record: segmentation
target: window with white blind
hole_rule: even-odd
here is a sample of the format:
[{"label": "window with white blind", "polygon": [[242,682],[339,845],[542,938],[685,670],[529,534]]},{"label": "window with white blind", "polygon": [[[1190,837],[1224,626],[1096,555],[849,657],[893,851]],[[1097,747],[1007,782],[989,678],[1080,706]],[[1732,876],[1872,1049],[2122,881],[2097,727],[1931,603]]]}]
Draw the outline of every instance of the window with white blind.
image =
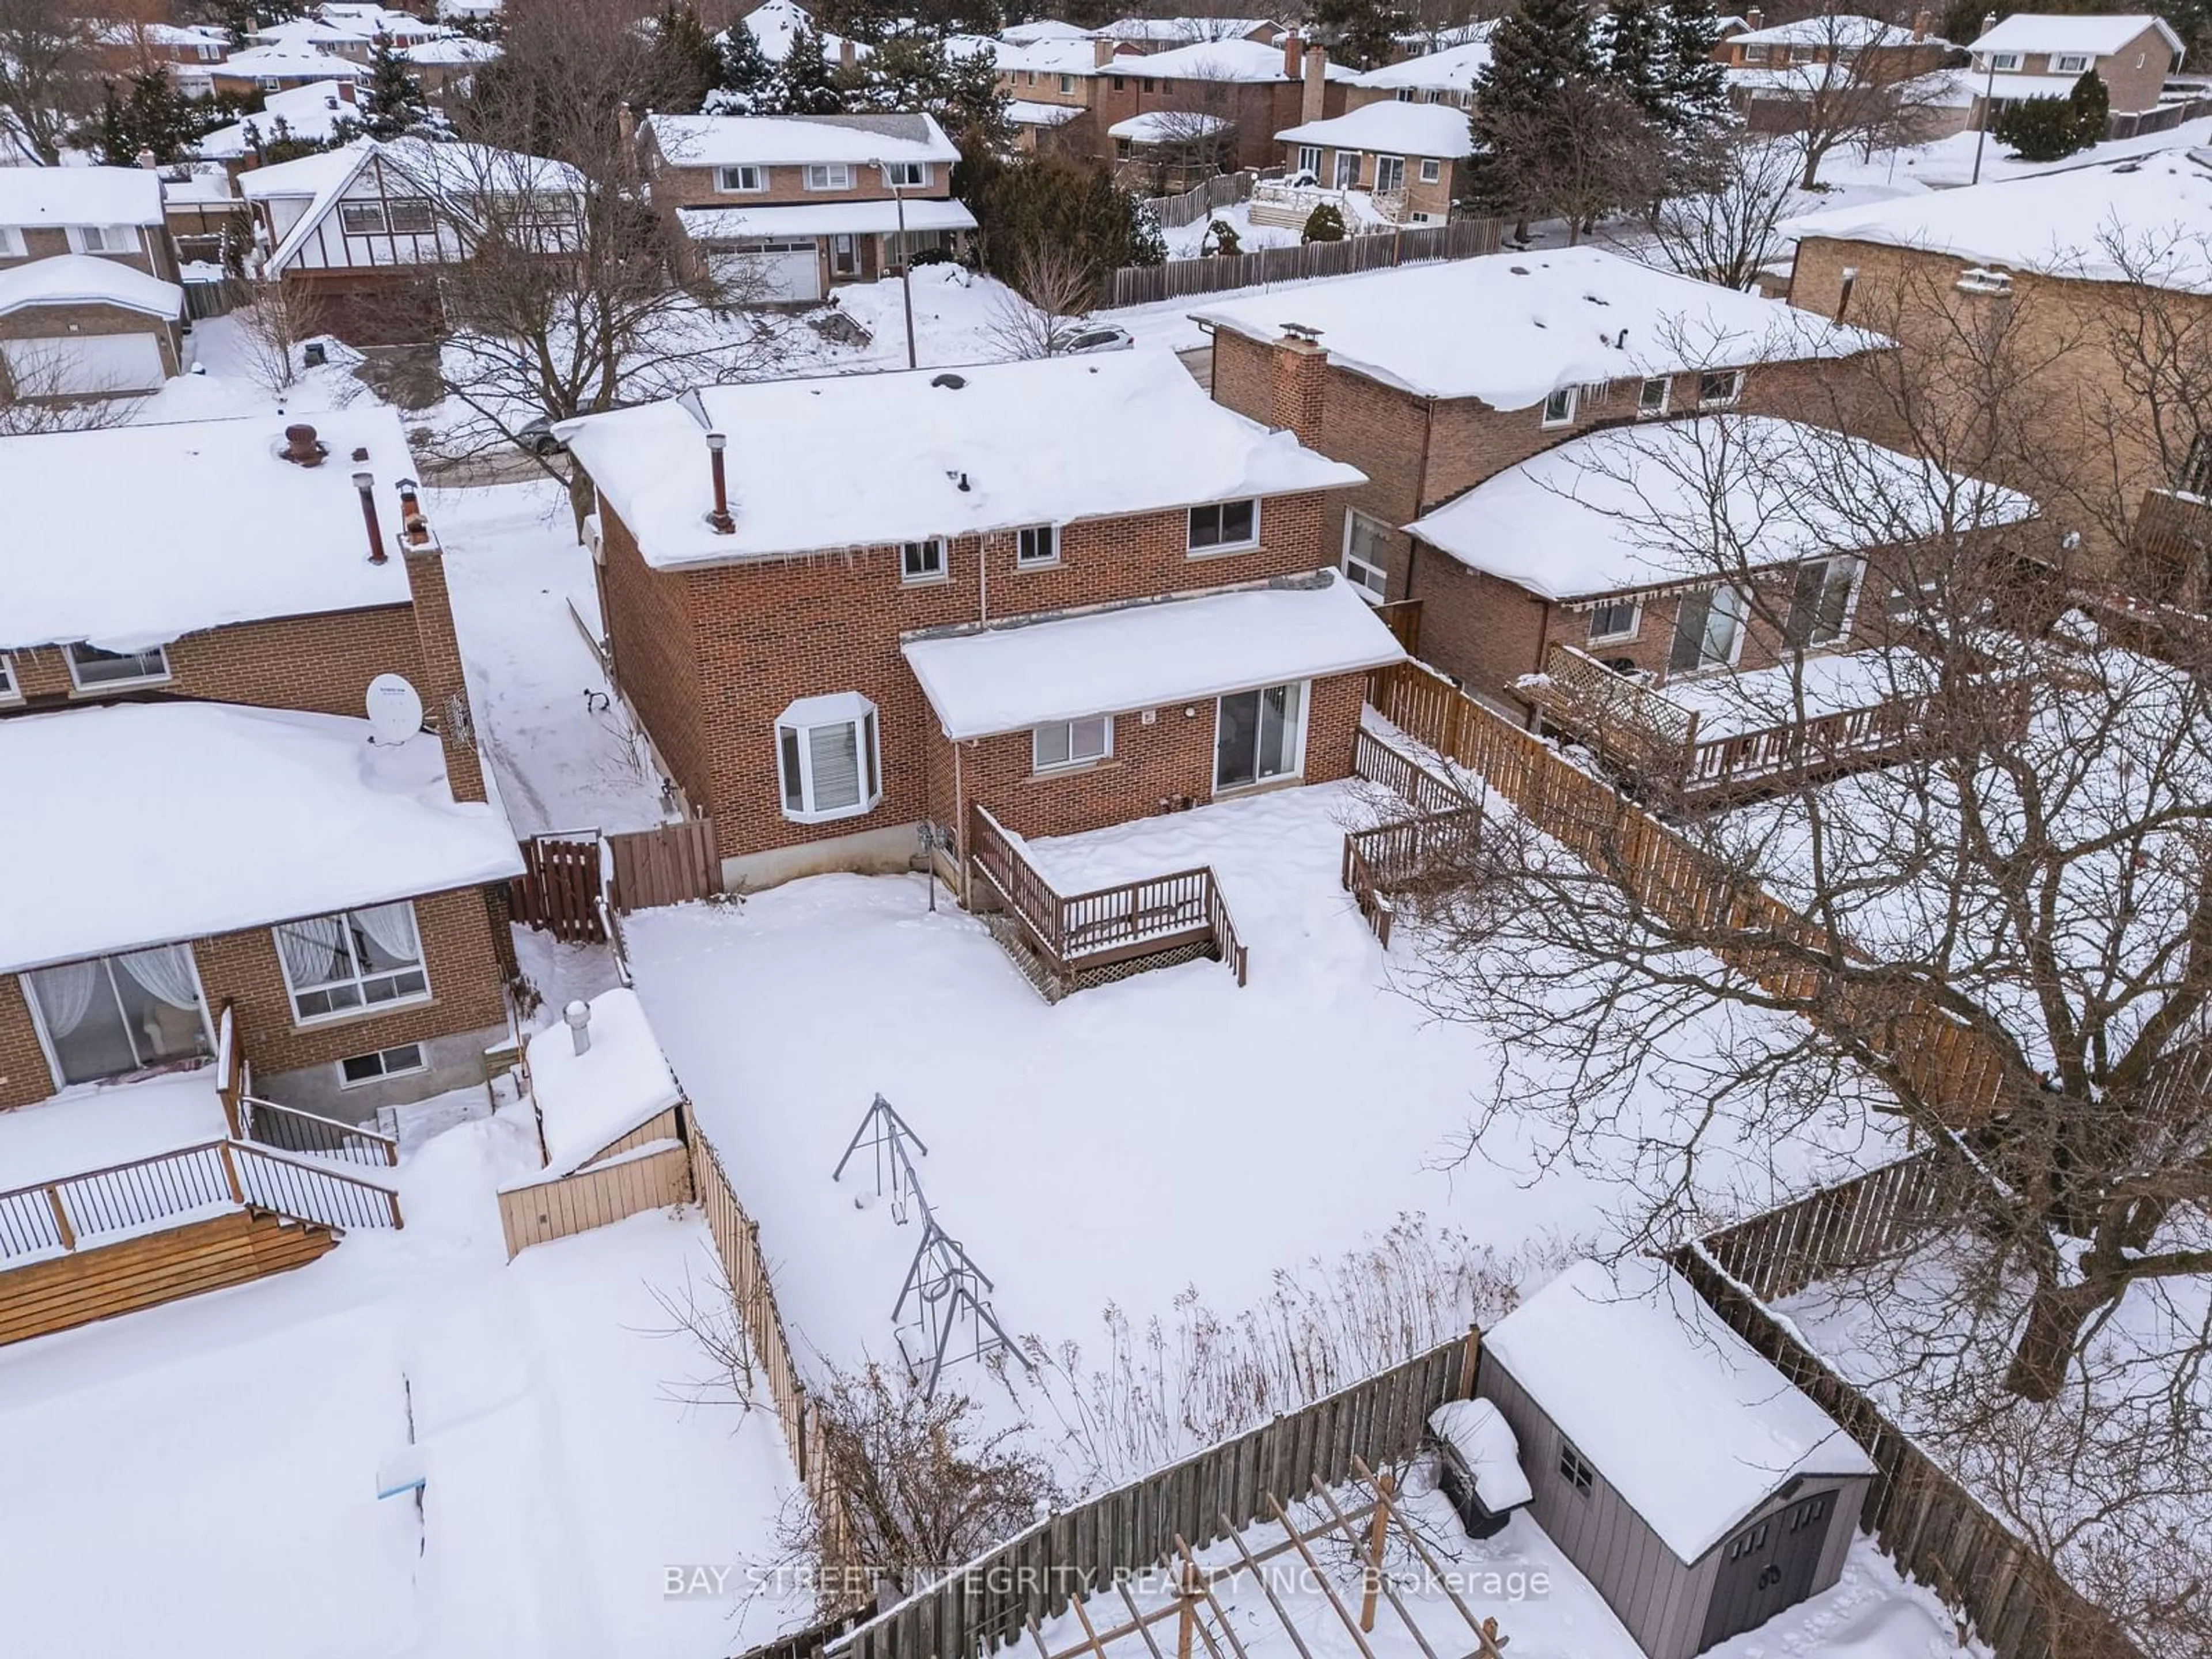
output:
[{"label": "window with white blind", "polygon": [[131,225],[76,226],[70,233],[76,251],[89,254],[137,254],[143,248],[138,228]]},{"label": "window with white blind", "polygon": [[426,1000],[430,994],[413,903],[402,901],[279,924],[271,930],[297,1024],[304,1024],[368,1010]]},{"label": "window with white blind", "polygon": [[843,190],[851,188],[852,176],[849,163],[809,163],[805,169],[805,187],[811,191]]},{"label": "window with white blind", "polygon": [[167,680],[172,674],[164,647],[157,646],[141,652],[109,652],[81,641],[68,646],[66,655],[73,683],[78,690],[107,689],[152,684]]},{"label": "window with white blind", "polygon": [[798,700],[776,721],[776,756],[783,815],[796,822],[814,823],[862,815],[872,810],[881,799],[878,714],[874,704],[857,693],[841,693]]},{"label": "window with white blind", "polygon": [[1388,526],[1356,510],[1347,510],[1342,554],[1342,568],[1363,596],[1377,604],[1386,599],[1388,583],[1385,552]]},{"label": "window with white blind", "polygon": [[1113,726],[1111,716],[1097,715],[1046,724],[1032,729],[1033,770],[1040,772],[1090,764],[1111,756]]}]

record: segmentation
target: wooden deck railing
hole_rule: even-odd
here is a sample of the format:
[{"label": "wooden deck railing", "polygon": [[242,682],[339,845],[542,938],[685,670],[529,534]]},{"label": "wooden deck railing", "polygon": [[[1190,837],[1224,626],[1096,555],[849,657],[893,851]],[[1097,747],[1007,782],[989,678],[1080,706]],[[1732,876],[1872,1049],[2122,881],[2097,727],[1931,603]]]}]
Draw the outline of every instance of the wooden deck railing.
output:
[{"label": "wooden deck railing", "polygon": [[329,1157],[343,1161],[375,1167],[392,1167],[398,1162],[397,1140],[375,1130],[242,1094],[239,1100],[240,1136],[244,1139],[295,1153]]},{"label": "wooden deck railing", "polygon": [[295,1220],[337,1229],[398,1228],[403,1223],[396,1194],[385,1188],[327,1168],[305,1164],[259,1147],[226,1138],[0,1193],[0,1267],[194,1219],[200,1212],[252,1206]]},{"label": "wooden deck railing", "polygon": [[1547,647],[1544,675],[1521,682],[1524,693],[1563,725],[1588,728],[1595,734],[1625,739],[1639,751],[1687,750],[1696,744],[1698,716],[1636,678],[1618,672],[1577,647],[1554,640]]},{"label": "wooden deck railing", "polygon": [[1340,878],[1385,950],[1389,947],[1395,912],[1389,895],[1443,865],[1462,860],[1480,838],[1482,805],[1455,781],[1363,728],[1356,734],[1354,775],[1392,790],[1414,809],[1414,817],[1395,819],[1346,835]]},{"label": "wooden deck railing", "polygon": [[1928,705],[1926,698],[1896,699],[1876,706],[1817,715],[1730,737],[1706,738],[1690,746],[1682,784],[1690,793],[1762,780],[1784,773],[1823,772],[1855,760],[1903,757],[1924,727]]},{"label": "wooden deck railing", "polygon": [[1023,853],[1018,842],[981,804],[973,804],[969,830],[969,857],[1019,922],[1033,947],[1055,973],[1062,974],[1161,954],[1204,940],[1235,974],[1240,987],[1247,981],[1247,954],[1211,867],[1200,866],[1074,895],[1060,895]]}]

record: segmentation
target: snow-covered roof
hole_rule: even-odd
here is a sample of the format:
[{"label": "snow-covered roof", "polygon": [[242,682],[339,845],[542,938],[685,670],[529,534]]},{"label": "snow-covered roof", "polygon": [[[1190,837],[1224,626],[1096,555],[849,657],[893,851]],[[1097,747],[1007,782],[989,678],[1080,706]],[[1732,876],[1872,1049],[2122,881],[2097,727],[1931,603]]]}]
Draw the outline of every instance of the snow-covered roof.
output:
[{"label": "snow-covered roof", "polygon": [[166,321],[182,316],[185,295],[179,286],[154,277],[117,259],[71,253],[50,257],[0,271],[0,315],[41,305],[104,304],[138,312]]},{"label": "snow-covered roof", "polygon": [[[890,199],[877,201],[838,201],[757,207],[722,207],[680,210],[678,218],[686,234],[695,240],[711,241],[863,234],[891,234],[900,227],[901,204]],[[966,205],[954,199],[918,198],[903,203],[904,227],[909,232],[975,229],[978,222]]]},{"label": "snow-covered roof", "polygon": [[1306,123],[1276,133],[1279,142],[1416,156],[1456,158],[1473,154],[1472,134],[1467,112],[1451,105],[1387,100],[1368,104],[1339,117]]},{"label": "snow-covered roof", "polygon": [[1107,130],[1109,137],[1139,144],[1185,143],[1227,131],[1231,123],[1224,117],[1187,111],[1150,111],[1115,122]]},{"label": "snow-covered roof", "polygon": [[[1881,337],[1759,296],[1681,276],[1593,247],[1494,255],[1371,273],[1212,305],[1192,313],[1199,321],[1267,342],[1280,338],[1287,324],[1316,329],[1332,362],[1418,396],[1479,398],[1498,409],[1534,408],[1561,386],[1761,362],[1840,357],[1887,345]],[[1479,325],[1439,329],[1442,316],[1480,319]]]},{"label": "snow-covered roof", "polygon": [[589,1000],[588,1049],[579,1055],[562,1008],[553,1008],[556,1024],[528,1039],[527,1069],[544,1129],[548,1164],[538,1179],[571,1173],[587,1160],[679,1102],[683,1095],[636,994],[628,988],[616,988]]},{"label": "snow-covered roof", "polygon": [[183,164],[181,173],[173,169],[165,171],[162,181],[163,198],[167,206],[188,205],[197,207],[220,205],[234,206],[241,200],[226,168],[216,161],[204,160]]},{"label": "snow-covered roof", "polygon": [[[741,20],[771,63],[781,63],[787,56],[793,37],[804,28],[817,28],[811,14],[792,0],[765,0]],[[848,44],[844,37],[816,29],[820,34],[826,59],[833,64],[838,61],[842,47]],[[866,58],[874,49],[866,44],[854,43],[857,58]]]},{"label": "snow-covered roof", "polygon": [[179,25],[160,21],[119,21],[100,24],[94,33],[103,44],[135,46],[142,40],[150,46],[176,47],[228,46],[231,42],[228,31],[218,27],[201,25]]},{"label": "snow-covered roof", "polygon": [[159,173],[148,168],[106,167],[0,167],[0,227],[49,228],[102,224],[157,225],[164,222]]},{"label": "snow-covered roof", "polygon": [[261,111],[240,121],[212,131],[198,140],[194,147],[203,157],[241,157],[253,149],[249,129],[265,143],[275,137],[277,120],[281,119],[292,137],[319,142],[333,137],[342,124],[359,125],[362,118],[360,106],[346,99],[343,89],[349,82],[325,80],[267,93]]},{"label": "snow-covered roof", "polygon": [[[1040,75],[1054,74],[1091,76],[1102,71],[1092,40],[1054,39],[1026,44],[990,43],[995,66],[1002,75],[1030,70]],[[1136,58],[1109,59],[1110,67],[1124,71]]]},{"label": "snow-covered roof", "polygon": [[1116,40],[1202,42],[1226,36],[1238,38],[1258,29],[1277,36],[1283,31],[1279,24],[1258,17],[1187,15],[1171,17],[1127,16],[1113,21],[1096,31],[1097,37]]},{"label": "snow-covered roof", "polygon": [[[1797,46],[1833,46],[1853,49],[1869,46],[1901,46],[1916,43],[1911,31],[1875,17],[1855,14],[1826,13],[1730,36],[1730,44],[1741,46],[1774,45]],[[1942,47],[1948,44],[1924,35],[1921,42]]]},{"label": "snow-covered roof", "polygon": [[309,47],[277,46],[252,48],[234,53],[221,63],[210,66],[213,74],[235,77],[271,77],[297,79],[359,79],[369,74],[366,68],[349,59]]},{"label": "snow-covered roof", "polygon": [[501,56],[503,49],[498,43],[462,36],[430,40],[398,48],[398,55],[410,64],[428,67],[488,63]]},{"label": "snow-covered roof", "polygon": [[1352,84],[1369,88],[1467,91],[1492,59],[1492,49],[1487,33],[1483,38],[1358,74],[1352,77]]},{"label": "snow-covered roof", "polygon": [[2144,282],[2183,291],[2212,291],[2212,165],[2203,153],[2178,147],[2134,158],[1826,211],[1787,221],[1778,228],[1791,240],[1822,237],[1923,249],[1981,262],[2094,281]]},{"label": "snow-covered roof", "polygon": [[[1283,48],[1254,40],[1200,40],[1113,66],[1126,72],[1164,79],[1225,82],[1263,82],[1301,79],[1300,73],[1286,71]],[[1332,62],[1326,65],[1326,80],[1351,81],[1356,72]]]},{"label": "snow-covered roof", "polygon": [[[1406,527],[1415,536],[1467,565],[1555,600],[1715,578],[1724,564],[1772,565],[1843,550],[1896,544],[1942,532],[2021,521],[2035,513],[2031,500],[1996,485],[1956,477],[1925,460],[1825,428],[1763,416],[1726,414],[1601,429],[1567,441],[1498,473]],[[1729,514],[1716,546],[1703,533],[1722,501]]]},{"label": "snow-covered roof", "polygon": [[257,29],[250,38],[259,44],[318,49],[325,46],[364,46],[371,38],[371,30],[346,27],[313,17],[299,17],[279,21]]},{"label": "snow-covered roof", "polygon": [[1206,698],[1255,687],[1362,671],[1404,659],[1404,648],[1368,603],[1336,571],[1304,580],[1200,597],[1151,601],[1050,620],[1011,623],[960,634],[906,640],[901,648],[948,738],[957,742],[1092,714],[1120,713]]},{"label": "snow-covered roof", "polygon": [[1474,1479],[1478,1499],[1494,1516],[1533,1501],[1533,1492],[1520,1462],[1518,1444],[1510,1426],[1492,1401],[1477,1399],[1449,1401],[1435,1409],[1427,1419],[1430,1431],[1456,1450]]},{"label": "snow-covered roof", "polygon": [[739,164],[785,165],[824,162],[867,163],[873,161],[951,162],[958,160],[958,150],[932,116],[911,114],[761,117],[652,115],[646,124],[664,158],[679,167],[709,167]]},{"label": "snow-covered roof", "polygon": [[[401,522],[395,483],[415,471],[398,416],[391,408],[368,405],[309,416],[330,455],[312,470],[281,459],[285,416],[144,425],[0,438],[0,501],[7,501],[8,533],[0,537],[0,649],[82,641],[114,650],[146,649],[196,630],[266,618],[407,604],[411,593],[401,558],[370,563],[353,470],[375,473],[380,524],[395,533]],[[369,451],[366,463],[349,459],[356,447]]]},{"label": "snow-covered roof", "polygon": [[1006,106],[1007,118],[1012,125],[1056,127],[1085,112],[1081,106],[1049,104],[1030,100],[1011,100]]},{"label": "snow-covered roof", "polygon": [[244,173],[240,180],[240,191],[250,199],[307,197],[313,198],[264,263],[266,270],[281,270],[315,233],[317,227],[363,169],[377,160],[428,197],[452,202],[464,214],[470,198],[482,193],[581,191],[582,174],[567,163],[473,143],[434,142],[410,137],[385,142],[361,137],[339,148]]},{"label": "snow-covered roof", "polygon": [[1042,19],[1011,25],[1001,31],[1000,38],[1009,44],[1027,45],[1050,40],[1086,40],[1091,38],[1091,33],[1071,23],[1054,19]]},{"label": "snow-covered roof", "polygon": [[[1193,503],[1342,487],[1364,477],[1214,403],[1168,351],[1139,350],[964,368],[716,386],[677,398],[566,422],[557,428],[653,566],[667,568],[799,551],[846,548],[1158,510]],[[713,505],[705,429],[728,434],[726,467],[735,533],[718,536],[703,519]]]},{"label": "snow-covered roof", "polygon": [[[85,707],[0,720],[0,793],[7,798],[10,859],[39,878],[17,882],[0,915],[0,972],[205,936],[509,878],[521,870],[514,835],[496,807],[452,799],[440,739],[426,732],[393,747],[371,745],[367,720],[179,701]],[[87,812],[83,788],[90,777],[125,785],[137,810]]]},{"label": "snow-covered roof", "polygon": [[2162,18],[2154,15],[2063,15],[2014,13],[1972,41],[1969,49],[1974,52],[2016,52],[2026,53],[2086,53],[2101,58],[2121,51],[2148,29],[2157,29],[2175,53],[2181,53],[2184,44],[2175,30]]},{"label": "snow-covered roof", "polygon": [[1671,1268],[1638,1259],[1613,1270],[1589,1260],[1574,1266],[1484,1334],[1485,1360],[1498,1363],[1680,1560],[1693,1564],[1796,1475],[1870,1476],[1875,1469],[1864,1451],[1823,1411],[1732,1330]]}]

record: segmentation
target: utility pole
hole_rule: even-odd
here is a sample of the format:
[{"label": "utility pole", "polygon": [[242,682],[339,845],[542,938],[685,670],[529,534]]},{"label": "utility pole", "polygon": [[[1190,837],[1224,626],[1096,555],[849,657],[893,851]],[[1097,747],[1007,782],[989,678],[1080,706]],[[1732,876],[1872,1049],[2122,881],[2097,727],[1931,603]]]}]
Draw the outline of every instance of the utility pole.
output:
[{"label": "utility pole", "polygon": [[[1985,89],[1980,120],[1978,124],[1975,158],[1971,184],[1978,184],[1992,107],[1996,53],[1992,51],[1984,53],[1986,60]],[[1995,12],[1986,13],[1983,20],[1982,33],[1985,35],[1996,27],[1997,20]]]},{"label": "utility pole", "polygon": [[872,163],[879,168],[894,198],[896,217],[896,255],[901,270],[908,363],[909,370],[917,367],[915,327],[912,302],[910,264],[907,256],[906,228],[902,186],[892,168],[879,159]]}]

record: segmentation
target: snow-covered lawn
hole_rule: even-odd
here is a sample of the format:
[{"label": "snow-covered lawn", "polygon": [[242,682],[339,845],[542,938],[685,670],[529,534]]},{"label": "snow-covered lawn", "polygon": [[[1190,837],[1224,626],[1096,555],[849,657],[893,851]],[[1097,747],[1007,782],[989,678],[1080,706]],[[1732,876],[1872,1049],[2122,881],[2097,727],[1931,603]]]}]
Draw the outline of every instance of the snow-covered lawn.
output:
[{"label": "snow-covered lawn", "polygon": [[[1494,1127],[1464,1160],[1460,1139],[1476,1107],[1490,1103],[1508,1058],[1484,1030],[1433,1019],[1393,983],[1408,955],[1386,959],[1338,883],[1343,825],[1364,810],[1350,786],[1322,786],[1218,805],[1075,838],[1031,842],[1032,854],[1064,891],[1211,862],[1250,954],[1248,989],[1210,960],[1150,973],[1046,1006],[981,926],[940,893],[933,915],[921,879],[833,876],[794,882],[730,905],[641,912],[628,925],[637,985],[679,1075],[757,1219],[799,1340],[840,1364],[893,1349],[892,1311],[920,1228],[896,1225],[866,1176],[830,1176],[875,1093],[888,1097],[928,1148],[919,1177],[940,1222],[996,1282],[995,1310],[1014,1334],[1095,1341],[1109,1304],[1137,1324],[1174,1313],[1187,1286],[1226,1313],[1267,1296],[1279,1272],[1339,1259],[1411,1212],[1508,1255],[1534,1241],[1607,1237],[1621,1186],[1547,1163],[1535,1134]],[[1813,1176],[1879,1155],[1861,1125],[1839,1109],[1825,1146],[1752,1146],[1699,1172],[1717,1211],[1760,1207]],[[1660,1066],[1637,1109],[1662,1115],[1697,1107],[1694,1066]],[[1708,1032],[1665,1038],[1666,1052],[1690,1057]],[[1623,1179],[1639,1158],[1632,1125],[1622,1126]]]},{"label": "snow-covered lawn", "polygon": [[[708,1362],[654,1297],[709,1281],[711,1249],[696,1214],[652,1212],[505,1261],[493,1185],[537,1163],[526,1115],[465,1121],[416,1148],[398,1170],[408,1224],[399,1234],[356,1233],[306,1269],[0,1351],[0,1600],[12,1650],[202,1659],[250,1655],[712,1658],[769,1635],[778,1612],[763,1603],[663,1600],[662,1566],[767,1556],[778,1508],[795,1486],[773,1413],[694,1402]],[[408,1449],[410,1417],[427,1483],[421,1519],[410,1497],[378,1499],[380,1479]]]}]

